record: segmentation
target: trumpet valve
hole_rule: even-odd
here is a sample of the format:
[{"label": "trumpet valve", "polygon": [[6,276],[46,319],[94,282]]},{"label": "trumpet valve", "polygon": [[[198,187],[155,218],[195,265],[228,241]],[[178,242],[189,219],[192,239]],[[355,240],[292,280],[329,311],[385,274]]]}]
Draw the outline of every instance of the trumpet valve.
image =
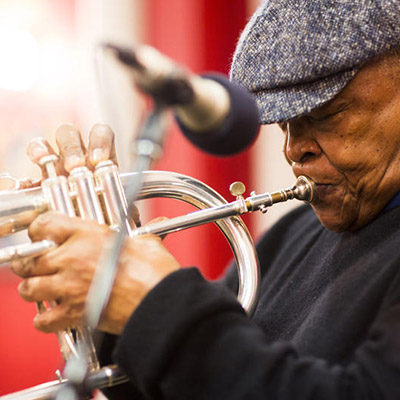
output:
[{"label": "trumpet valve", "polygon": [[56,167],[55,169],[55,164],[58,160],[59,159],[57,155],[53,154],[49,155],[47,155],[43,157],[39,160],[39,165],[45,167],[49,178],[53,178],[57,176]]},{"label": "trumpet valve", "polygon": [[241,182],[240,181],[236,181],[230,185],[230,193],[234,196],[236,197],[236,202],[238,206],[238,210],[239,214],[242,214],[248,212],[248,209],[245,201],[242,195],[243,195],[246,189],[245,185]]},{"label": "trumpet valve", "polygon": [[236,197],[241,197],[245,191],[246,190],[245,186],[242,182],[238,181],[236,181],[231,184],[229,189],[231,194]]}]

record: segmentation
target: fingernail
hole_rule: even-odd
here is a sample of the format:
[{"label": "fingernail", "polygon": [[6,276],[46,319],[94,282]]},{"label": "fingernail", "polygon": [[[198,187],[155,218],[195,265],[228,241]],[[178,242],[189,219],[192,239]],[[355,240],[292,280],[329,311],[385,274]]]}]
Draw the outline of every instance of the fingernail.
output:
[{"label": "fingernail", "polygon": [[100,148],[95,148],[97,149],[93,149],[90,154],[90,160],[93,164],[97,164],[97,163],[106,159],[107,159],[107,155],[104,150]]},{"label": "fingernail", "polygon": [[38,162],[43,156],[48,155],[49,152],[43,138],[33,138],[28,144],[28,146],[27,151],[28,155],[33,162]]}]

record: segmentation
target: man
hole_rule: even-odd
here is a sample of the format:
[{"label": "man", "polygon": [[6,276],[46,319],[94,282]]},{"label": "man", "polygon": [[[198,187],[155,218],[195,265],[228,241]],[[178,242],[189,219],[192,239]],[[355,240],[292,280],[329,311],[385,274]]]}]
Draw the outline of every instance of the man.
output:
[{"label": "man", "polygon": [[[248,319],[232,293],[221,284],[206,282],[194,268],[177,270],[177,263],[157,238],[145,237],[128,241],[122,257],[114,289],[98,329],[118,335],[113,357],[130,379],[132,386],[146,398],[185,399],[363,399],[400,399],[400,212],[398,194],[400,190],[400,57],[397,49],[400,45],[400,5],[393,1],[309,1],[273,0],[262,4],[243,33],[233,62],[232,78],[254,92],[260,109],[261,123],[280,122],[285,136],[285,155],[295,175],[305,174],[317,183],[317,200],[310,207],[305,205],[288,214],[261,239],[258,248],[262,271],[261,297],[253,318]],[[75,323],[82,314],[84,296],[97,261],[93,248],[106,241],[110,233],[97,225],[46,214],[33,222],[29,233],[34,240],[50,238],[61,244],[59,248],[28,263],[14,263],[14,271],[26,278],[18,290],[29,301],[56,299],[60,305],[34,319],[36,326],[44,331],[53,331]],[[226,282],[233,287],[237,280],[230,274]]]}]

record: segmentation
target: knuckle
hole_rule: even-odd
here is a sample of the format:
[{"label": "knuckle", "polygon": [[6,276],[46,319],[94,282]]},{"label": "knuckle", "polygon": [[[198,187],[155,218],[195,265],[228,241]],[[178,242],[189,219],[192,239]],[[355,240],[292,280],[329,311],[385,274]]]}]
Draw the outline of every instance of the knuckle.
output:
[{"label": "knuckle", "polygon": [[12,271],[12,272],[21,277],[24,277],[23,272],[23,264],[22,260],[14,260],[10,262],[10,268]]},{"label": "knuckle", "polygon": [[34,286],[32,283],[32,278],[28,278],[21,282],[18,287],[18,291],[20,295],[24,300],[29,301],[34,301],[33,297],[34,293]]},{"label": "knuckle", "polygon": [[96,242],[101,241],[107,229],[99,224],[95,221],[91,221],[87,220],[77,219],[75,227],[76,227],[75,233],[75,237],[89,242],[96,241]]},{"label": "knuckle", "polygon": [[79,155],[79,156],[83,154],[83,152],[82,148],[80,144],[75,142],[69,142],[65,144],[64,144],[61,150],[64,156],[75,155]]},{"label": "knuckle", "polygon": [[83,304],[78,307],[71,307],[68,315],[71,320],[71,324],[74,321],[75,324],[79,324],[83,319],[84,315],[84,306]]},{"label": "knuckle", "polygon": [[42,256],[37,258],[35,262],[35,269],[37,269],[41,274],[45,274],[52,273],[54,269],[53,263],[50,257],[49,258],[46,254]]},{"label": "knuckle", "polygon": [[41,214],[36,218],[35,223],[39,225],[45,225],[51,222],[52,214],[50,213],[43,213],[45,214]]},{"label": "knuckle", "polygon": [[23,275],[27,277],[31,276],[34,272],[35,264],[33,260],[31,259],[27,259],[22,262],[22,271]]},{"label": "knuckle", "polygon": [[102,243],[110,234],[110,228],[107,226],[98,224],[97,222],[92,221],[91,223],[87,225],[87,231],[88,239],[94,241],[98,243]]},{"label": "knuckle", "polygon": [[59,230],[63,228],[69,224],[72,219],[67,216],[57,212],[50,211],[39,215],[31,224],[28,229],[28,235],[33,241],[37,241],[43,239],[48,239],[54,241],[59,244],[60,236]]},{"label": "knuckle", "polygon": [[60,306],[59,320],[62,321],[63,325],[69,327],[74,328],[78,326],[83,322],[84,316],[84,304],[79,304],[78,306],[69,302],[66,297],[63,302]]},{"label": "knuckle", "polygon": [[49,317],[51,313],[51,309],[42,314],[37,314],[34,319],[33,322],[34,327],[39,330],[46,333],[50,333],[55,331],[58,330],[54,328],[54,321],[50,318]]},{"label": "knuckle", "polygon": [[30,225],[28,229],[28,234],[31,239],[37,238],[43,238],[45,234],[49,231],[48,227],[51,223],[54,217],[54,213],[47,212],[39,215]]},{"label": "knuckle", "polygon": [[91,136],[94,137],[100,138],[107,139],[109,140],[114,138],[114,133],[110,127],[108,125],[104,124],[95,124],[91,132]]},{"label": "knuckle", "polygon": [[82,293],[81,294],[82,291],[80,285],[76,282],[71,280],[66,282],[65,283],[65,290],[66,298],[67,298],[71,301],[77,301],[77,297],[80,297]]}]

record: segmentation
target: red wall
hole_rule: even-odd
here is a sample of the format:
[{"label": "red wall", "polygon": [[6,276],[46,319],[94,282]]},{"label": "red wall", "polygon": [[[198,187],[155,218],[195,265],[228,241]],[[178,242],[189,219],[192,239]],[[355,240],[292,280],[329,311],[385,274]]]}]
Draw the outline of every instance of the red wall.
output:
[{"label": "red wall", "polygon": [[[188,66],[195,72],[215,71],[228,74],[232,56],[238,36],[246,21],[246,0],[200,0],[196,1],[178,0],[150,0],[148,27],[149,43],[172,58]],[[224,158],[206,155],[195,148],[183,137],[177,128],[173,127],[168,135],[162,160],[157,164],[157,169],[169,170],[192,176],[206,183],[224,196],[229,201],[233,200],[228,190],[231,183],[238,180],[251,184],[249,170],[249,155],[248,151],[234,157]],[[169,236],[165,242],[182,265],[197,265],[208,278],[218,277],[233,255],[225,239],[214,226],[209,225]],[[159,200],[153,208],[154,216],[161,215],[182,214],[182,203],[175,204]]]},{"label": "red wall", "polygon": [[39,332],[33,328],[32,320],[36,313],[36,308],[34,304],[23,301],[18,294],[17,287],[20,280],[6,268],[0,268],[0,376],[0,395],[8,393],[51,380],[56,380],[54,372],[59,368],[63,369],[63,363],[60,354],[56,335],[51,335]]},{"label": "red wall", "polygon": [[[176,60],[187,65],[195,72],[216,71],[227,73],[236,41],[246,19],[246,0],[148,0],[148,22],[149,43]],[[0,273],[0,395],[25,388],[32,385],[55,379],[54,371],[62,366],[56,336],[44,334],[33,329],[32,320],[36,312],[35,306],[24,302],[16,292],[19,279],[4,267]],[[249,168],[249,156],[248,152],[229,158],[217,158],[203,154],[186,141],[175,126],[169,133],[166,143],[164,156],[156,168],[175,171],[195,177],[205,182],[229,199],[228,187],[234,180],[241,180],[251,187]],[[219,275],[232,255],[222,234],[213,226],[206,226],[170,236],[166,240],[167,244],[183,265],[198,265],[207,277],[213,278]],[[179,201],[156,201],[153,216],[163,215],[180,214],[187,209]],[[73,7],[73,2],[69,3]]]}]

